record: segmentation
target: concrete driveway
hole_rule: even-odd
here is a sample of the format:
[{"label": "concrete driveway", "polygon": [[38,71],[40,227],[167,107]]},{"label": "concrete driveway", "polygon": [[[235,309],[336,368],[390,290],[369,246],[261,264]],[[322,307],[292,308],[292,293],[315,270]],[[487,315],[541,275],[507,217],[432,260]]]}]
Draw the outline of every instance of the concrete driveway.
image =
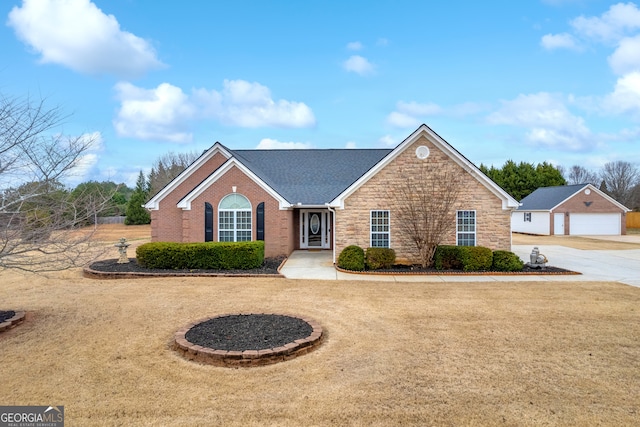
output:
[{"label": "concrete driveway", "polygon": [[[563,276],[573,280],[586,281],[615,281],[638,287],[640,287],[640,249],[626,250],[584,250],[556,245],[539,246],[540,253],[545,255],[549,261],[549,265],[563,268],[582,273],[582,276]],[[514,245],[511,250],[522,259],[528,261],[533,245]]]},{"label": "concrete driveway", "polygon": [[[541,253],[547,257],[550,265],[582,273],[581,275],[537,275],[513,276],[429,275],[394,275],[354,274],[339,272],[332,265],[332,251],[294,251],[280,271],[285,277],[293,279],[346,280],[360,280],[402,282],[429,282],[512,281],[613,281],[640,287],[640,249],[620,250],[584,250],[558,245],[537,245]],[[640,244],[640,235],[630,236],[587,236],[593,238]],[[513,245],[511,250],[525,261],[529,261],[529,256],[534,245]]]}]

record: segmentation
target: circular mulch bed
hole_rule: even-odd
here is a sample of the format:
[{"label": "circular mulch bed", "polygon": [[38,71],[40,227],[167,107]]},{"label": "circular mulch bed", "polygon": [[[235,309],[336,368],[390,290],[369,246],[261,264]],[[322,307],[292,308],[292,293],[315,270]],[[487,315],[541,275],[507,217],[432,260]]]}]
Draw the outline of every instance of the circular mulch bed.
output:
[{"label": "circular mulch bed", "polygon": [[312,319],[280,314],[249,313],[247,314],[227,314],[204,319],[186,326],[175,333],[172,348],[180,353],[187,359],[218,366],[237,367],[245,367],[260,366],[288,360],[307,353],[319,346],[324,336],[322,327]]},{"label": "circular mulch bed", "polygon": [[14,327],[18,324],[24,321],[25,317],[25,311],[16,311],[10,310],[8,311],[0,311],[0,332],[7,330]]}]

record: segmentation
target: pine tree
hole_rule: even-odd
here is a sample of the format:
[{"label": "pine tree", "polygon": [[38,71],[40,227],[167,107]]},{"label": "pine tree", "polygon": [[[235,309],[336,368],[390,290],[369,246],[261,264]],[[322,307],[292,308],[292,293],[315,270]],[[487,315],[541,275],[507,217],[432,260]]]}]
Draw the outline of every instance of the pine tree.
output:
[{"label": "pine tree", "polygon": [[149,212],[142,205],[147,201],[148,193],[148,187],[146,179],[142,171],[141,170],[136,183],[136,187],[127,205],[125,223],[127,225],[136,225],[149,224],[151,221]]}]

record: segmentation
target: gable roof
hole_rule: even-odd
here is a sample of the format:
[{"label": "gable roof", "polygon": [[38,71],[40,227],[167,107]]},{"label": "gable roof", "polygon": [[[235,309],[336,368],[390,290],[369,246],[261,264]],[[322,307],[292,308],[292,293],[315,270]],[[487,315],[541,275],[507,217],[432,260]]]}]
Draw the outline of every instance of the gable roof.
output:
[{"label": "gable roof", "polygon": [[356,181],[330,203],[333,206],[343,207],[345,199],[398,156],[420,138],[424,137],[428,140],[445,154],[502,201],[502,209],[507,210],[518,208],[519,204],[512,196],[507,193],[470,161],[435,132],[425,124],[423,124],[410,135],[364,175]]},{"label": "gable roof", "polygon": [[343,207],[345,199],[395,158],[420,137],[425,137],[502,200],[503,209],[515,209],[519,203],[498,186],[467,159],[427,126],[423,124],[394,149],[321,149],[275,150],[231,150],[219,143],[215,144],[183,172],[144,205],[148,209],[158,209],[160,201],[183,182],[217,153],[224,155],[227,161],[196,186],[183,195],[177,206],[183,209],[190,209],[190,203],[207,188],[233,166],[240,168],[250,178],[278,200],[281,210],[295,206],[322,206]]},{"label": "gable roof", "polygon": [[537,189],[522,200],[520,207],[516,210],[523,211],[551,211],[575,195],[587,188],[597,193],[625,212],[630,210],[591,184],[577,184],[572,185],[546,187],[542,187]]},{"label": "gable roof", "polygon": [[179,186],[183,182],[216,154],[220,153],[227,159],[231,157],[231,155],[228,149],[218,142],[216,142],[212,147],[205,151],[190,165],[175,178],[154,195],[144,206],[146,209],[155,210],[159,209],[159,205],[160,201]]}]

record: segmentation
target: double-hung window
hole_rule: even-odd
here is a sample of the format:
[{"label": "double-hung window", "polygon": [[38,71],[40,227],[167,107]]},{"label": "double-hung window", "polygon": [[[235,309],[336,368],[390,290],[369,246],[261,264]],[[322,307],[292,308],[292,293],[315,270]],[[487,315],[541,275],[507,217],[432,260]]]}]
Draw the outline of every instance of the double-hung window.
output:
[{"label": "double-hung window", "polygon": [[219,225],[219,241],[224,242],[228,242],[251,241],[252,230],[251,206],[248,199],[242,195],[235,193],[225,196],[220,202],[218,211]]},{"label": "double-hung window", "polygon": [[456,226],[457,246],[476,246],[476,211],[472,210],[459,210],[457,213],[457,222]]},{"label": "double-hung window", "polygon": [[533,221],[531,219],[531,212],[524,212],[524,222],[529,222]]},{"label": "double-hung window", "polygon": [[373,247],[390,248],[390,219],[389,210],[372,210],[370,214],[370,246]]}]

